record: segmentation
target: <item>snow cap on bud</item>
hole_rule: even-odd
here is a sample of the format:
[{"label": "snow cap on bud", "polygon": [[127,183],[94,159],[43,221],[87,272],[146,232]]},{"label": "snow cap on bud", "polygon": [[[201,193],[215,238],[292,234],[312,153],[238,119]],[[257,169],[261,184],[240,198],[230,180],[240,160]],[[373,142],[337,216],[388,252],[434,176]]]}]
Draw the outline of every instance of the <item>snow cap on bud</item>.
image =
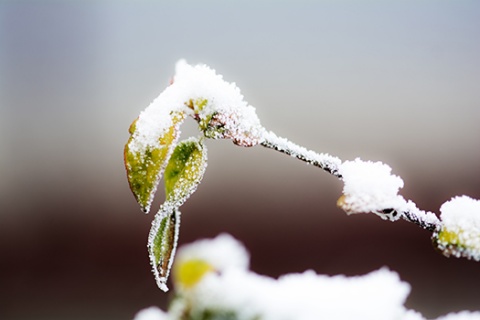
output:
[{"label": "snow cap on bud", "polygon": [[256,114],[255,108],[248,104],[244,99],[239,89],[235,84],[224,81],[222,76],[217,74],[214,70],[205,65],[190,66],[185,60],[181,60],[177,63],[174,84],[185,98],[185,105],[188,107],[190,115],[199,123],[200,128],[207,138],[218,139],[230,139],[236,144],[242,146],[252,146],[261,142],[264,130]]},{"label": "snow cap on bud", "polygon": [[357,158],[353,161],[346,161],[340,167],[339,172],[342,176],[344,183],[343,194],[338,201],[337,205],[349,214],[356,213],[366,213],[371,212],[375,213],[384,219],[395,220],[400,217],[399,210],[407,204],[404,198],[398,194],[399,189],[403,187],[403,181],[400,177],[391,174],[391,168],[387,165],[380,162],[363,161]]},{"label": "snow cap on bud", "polygon": [[434,243],[441,252],[446,256],[463,257],[480,261],[480,201],[466,196],[460,196],[452,199],[443,204],[440,209],[442,224],[440,231],[433,235]]}]

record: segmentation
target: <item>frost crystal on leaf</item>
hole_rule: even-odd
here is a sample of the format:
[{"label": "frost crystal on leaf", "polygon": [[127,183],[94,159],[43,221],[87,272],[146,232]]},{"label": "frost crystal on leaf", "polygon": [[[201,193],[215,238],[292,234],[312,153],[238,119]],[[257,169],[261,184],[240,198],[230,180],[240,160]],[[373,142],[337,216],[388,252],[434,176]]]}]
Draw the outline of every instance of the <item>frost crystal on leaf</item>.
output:
[{"label": "frost crystal on leaf", "polygon": [[161,207],[154,220],[149,234],[147,247],[148,247],[150,261],[155,279],[158,286],[162,291],[168,291],[167,282],[173,262],[178,241],[178,237],[180,221],[180,213],[175,206],[168,202],[166,202]]},{"label": "frost crystal on leaf", "polygon": [[353,161],[347,161],[342,164],[339,171],[344,182],[343,195],[338,201],[338,205],[348,213],[364,213],[373,212],[385,219],[396,220],[401,216],[397,212],[406,205],[405,199],[398,194],[399,189],[403,187],[403,181],[400,177],[391,174],[391,168],[387,165],[380,162],[363,161],[357,158]]},{"label": "frost crystal on leaf", "polygon": [[440,209],[441,213],[440,217],[443,224],[441,230],[433,236],[438,248],[447,256],[452,255],[458,257],[464,257],[480,261],[480,201],[466,196],[460,196],[452,199],[442,205]]},{"label": "frost crystal on leaf", "polygon": [[146,137],[150,132],[139,126],[140,118],[133,122],[129,130],[131,135],[124,149],[124,158],[128,181],[131,189],[137,201],[140,205],[144,212],[148,213],[156,190],[163,172],[180,134],[179,125],[184,121],[184,114],[175,112],[167,115],[165,121],[168,124],[165,130],[156,133],[154,137],[154,143],[150,143]]},{"label": "frost crystal on leaf", "polygon": [[207,166],[207,151],[206,147],[201,141],[196,138],[190,138],[179,143],[176,147],[165,170],[165,189],[167,201],[179,207],[195,192],[203,177]]},{"label": "frost crystal on leaf", "polygon": [[166,200],[155,217],[149,236],[148,243],[149,255],[153,271],[157,284],[162,291],[168,291],[166,284],[174,258],[179,233],[180,217],[179,207],[185,202],[196,189],[200,183],[205,171],[207,158],[206,149],[198,139],[191,138],[178,144],[170,158],[167,166],[165,170],[165,179]]}]

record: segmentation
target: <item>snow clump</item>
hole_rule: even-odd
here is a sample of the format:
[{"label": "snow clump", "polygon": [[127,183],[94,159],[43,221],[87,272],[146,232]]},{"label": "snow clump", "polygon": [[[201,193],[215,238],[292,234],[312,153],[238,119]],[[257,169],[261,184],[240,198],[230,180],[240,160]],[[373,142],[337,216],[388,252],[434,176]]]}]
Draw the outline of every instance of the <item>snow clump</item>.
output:
[{"label": "snow clump", "polygon": [[343,195],[338,201],[338,205],[349,214],[356,213],[364,213],[373,212],[379,214],[382,218],[386,218],[385,214],[393,213],[388,219],[395,220],[401,216],[397,213],[407,204],[404,198],[398,194],[399,189],[403,187],[404,183],[400,177],[391,174],[391,167],[380,162],[364,161],[357,158],[353,161],[345,161],[341,166],[339,171],[344,182]]},{"label": "snow clump", "polygon": [[261,142],[264,130],[254,108],[245,101],[239,89],[235,84],[224,81],[222,76],[206,65],[191,66],[184,60],[179,60],[176,65],[176,71],[172,84],[163,91],[140,115],[135,125],[134,137],[128,147],[133,151],[159,147],[159,140],[173,124],[172,116],[176,113],[191,115],[202,126],[205,134],[210,138],[228,138],[233,140],[236,144],[244,146],[252,146]]},{"label": "snow clump", "polygon": [[[400,280],[398,274],[385,268],[360,276],[348,277],[343,275],[331,276],[317,274],[313,271],[285,275],[277,279],[257,274],[248,270],[249,255],[242,244],[229,235],[223,234],[213,239],[201,240],[180,248],[175,264],[184,265],[194,261],[190,266],[194,269],[203,265],[196,263],[200,260],[213,267],[201,273],[201,278],[191,287],[183,287],[175,283],[176,295],[167,314],[155,308],[150,308],[138,313],[134,320],[155,320],[206,319],[204,318],[247,320],[315,320],[322,319],[363,320],[426,320],[419,312],[407,309],[404,305],[410,290],[410,285]],[[480,312],[464,312],[450,314],[437,320],[479,320]]]},{"label": "snow clump", "polygon": [[437,236],[437,244],[446,256],[453,255],[459,257],[465,257],[480,261],[480,201],[466,196],[460,196],[452,199],[443,204],[440,209],[441,214],[440,216],[442,223],[442,229]]}]

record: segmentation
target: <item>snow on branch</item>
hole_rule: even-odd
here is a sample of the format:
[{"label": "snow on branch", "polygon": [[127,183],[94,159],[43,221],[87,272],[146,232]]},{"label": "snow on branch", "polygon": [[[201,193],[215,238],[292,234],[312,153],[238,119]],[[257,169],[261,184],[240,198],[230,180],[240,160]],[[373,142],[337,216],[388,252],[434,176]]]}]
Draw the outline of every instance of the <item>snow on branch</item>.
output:
[{"label": "snow on branch", "polygon": [[402,218],[415,223],[428,230],[433,231],[439,227],[440,222],[434,213],[419,210],[412,201],[406,201],[398,192],[404,185],[403,180],[398,176],[391,174],[391,167],[380,162],[363,161],[357,158],[353,161],[347,161],[342,164],[339,170],[344,181],[343,196],[339,198],[337,205],[349,214],[354,213],[366,213],[371,212],[376,214],[383,219],[394,221]]},{"label": "snow on branch", "polygon": [[303,161],[311,165],[318,167],[341,179],[341,175],[339,169],[341,165],[341,161],[339,158],[325,154],[320,154],[297,145],[286,139],[279,137],[274,133],[270,131],[265,131],[263,135],[263,139],[261,143],[262,146],[273,149],[286,154]]},{"label": "snow on branch", "polygon": [[367,213],[372,212],[380,215],[382,218],[386,216],[386,211],[391,212],[390,216],[390,220],[397,220],[399,217],[398,212],[406,203],[405,199],[398,194],[399,189],[403,187],[404,183],[400,177],[391,174],[391,168],[387,165],[380,162],[363,161],[357,158],[353,161],[347,161],[342,164],[340,168],[340,172],[344,181],[343,196],[339,199],[338,204],[347,214],[356,213]]}]

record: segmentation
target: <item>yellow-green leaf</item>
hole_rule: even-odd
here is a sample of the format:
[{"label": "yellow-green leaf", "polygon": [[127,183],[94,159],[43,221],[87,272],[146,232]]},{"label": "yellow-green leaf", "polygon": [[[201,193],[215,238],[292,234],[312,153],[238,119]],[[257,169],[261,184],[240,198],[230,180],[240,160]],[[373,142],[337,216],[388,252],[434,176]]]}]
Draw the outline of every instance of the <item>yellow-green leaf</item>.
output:
[{"label": "yellow-green leaf", "polygon": [[158,143],[154,146],[141,143],[143,133],[138,130],[136,123],[138,119],[134,121],[130,127],[129,131],[131,135],[124,149],[124,159],[130,188],[141,207],[144,212],[148,212],[159,182],[177,141],[179,136],[179,126],[185,117],[183,113],[176,112],[171,114],[172,124],[157,139]]},{"label": "yellow-green leaf", "polygon": [[180,142],[176,147],[171,156],[165,171],[164,178],[167,201],[175,203],[177,207],[183,204],[188,197],[195,191],[202,178],[205,171],[207,158],[206,147],[197,138],[190,138],[190,139]]},{"label": "yellow-green leaf", "polygon": [[164,177],[166,192],[166,201],[162,205],[153,222],[149,237],[148,244],[149,253],[154,275],[158,286],[164,291],[168,290],[166,285],[174,257],[179,229],[179,221],[180,213],[178,209],[195,190],[203,177],[206,165],[206,150],[199,140],[194,137],[179,143],[169,158],[168,164],[165,169]]}]

